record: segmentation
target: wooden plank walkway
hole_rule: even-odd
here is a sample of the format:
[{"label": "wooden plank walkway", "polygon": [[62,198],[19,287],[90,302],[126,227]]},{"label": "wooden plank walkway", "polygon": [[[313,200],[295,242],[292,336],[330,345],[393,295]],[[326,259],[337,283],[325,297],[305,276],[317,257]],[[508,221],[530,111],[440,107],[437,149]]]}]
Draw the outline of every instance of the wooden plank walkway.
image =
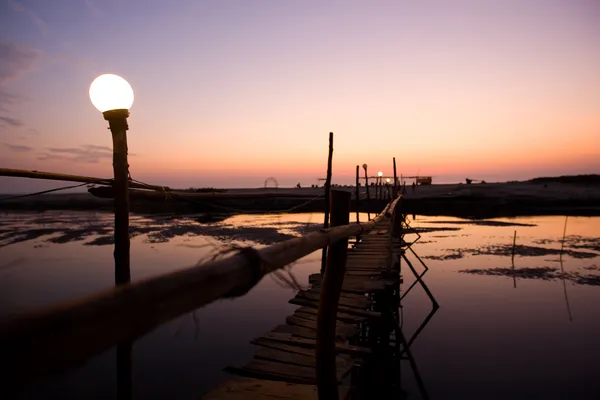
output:
[{"label": "wooden plank walkway", "polygon": [[[314,274],[309,277],[310,289],[298,292],[289,302],[300,306],[292,315],[287,317],[285,323],[276,327],[259,338],[254,339],[251,343],[260,347],[251,361],[242,367],[227,367],[227,371],[238,376],[229,379],[205,395],[204,400],[229,399],[317,399],[315,364],[315,354],[317,327],[317,313],[319,302],[321,274]],[[340,387],[340,398],[347,398],[349,391],[349,376],[354,367],[360,365],[362,359],[372,354],[370,348],[355,345],[363,327],[372,320],[382,318],[382,314],[373,310],[372,295],[392,288],[399,283],[398,273],[387,271],[387,264],[390,218],[383,218],[371,231],[363,235],[361,241],[353,248],[348,250],[347,267],[339,302],[336,331],[337,341],[337,376]],[[400,239],[394,239],[393,248],[402,248],[404,242]]]}]

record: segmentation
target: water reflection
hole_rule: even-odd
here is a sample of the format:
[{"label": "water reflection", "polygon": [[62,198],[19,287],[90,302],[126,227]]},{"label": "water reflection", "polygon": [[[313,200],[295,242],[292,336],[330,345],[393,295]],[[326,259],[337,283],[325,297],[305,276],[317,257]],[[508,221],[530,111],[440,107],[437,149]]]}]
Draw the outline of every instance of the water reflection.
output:
[{"label": "water reflection", "polygon": [[[415,289],[403,299],[403,330],[431,398],[488,398],[600,398],[595,366],[600,353],[600,307],[600,288],[584,280],[597,280],[600,275],[600,218],[569,217],[561,263],[560,251],[565,217],[536,217],[482,221],[417,216],[411,222],[417,232],[407,235],[407,240],[422,235],[414,247],[429,268],[425,283],[441,306],[423,329],[419,329],[433,309],[425,291]],[[223,367],[246,363],[257,349],[248,343],[283,322],[297,307],[286,303],[296,293],[280,286],[268,276],[243,298],[220,301],[171,321],[135,342],[133,356],[133,394],[141,398],[197,398],[224,378]],[[95,292],[113,285],[112,243],[101,241],[112,233],[112,214],[72,212],[0,214],[0,316]],[[132,279],[137,280],[189,266],[230,244],[261,246],[317,228],[323,217],[317,213],[229,217],[219,221],[206,221],[200,216],[134,216],[131,247]],[[23,398],[114,398],[117,391],[115,364],[116,349],[112,349],[72,372],[35,383],[23,394]],[[300,284],[307,284],[309,275],[318,271],[320,254],[309,255],[291,269]],[[402,386],[415,398],[419,398],[419,388],[411,374],[402,374]],[[412,284],[410,269],[405,268],[404,292]],[[518,230],[513,269],[511,260],[514,231]],[[528,277],[540,273],[549,279]]]},{"label": "water reflection", "polygon": [[[595,306],[600,299],[600,290],[594,285],[598,280],[600,218],[569,217],[569,225],[562,256],[560,251],[565,217],[536,217],[492,220],[491,224],[459,219],[419,216],[411,223],[417,227],[462,227],[459,231],[444,235],[422,232],[423,238],[416,247],[418,253],[428,260],[427,284],[443,306],[411,347],[431,398],[447,398],[450,392],[453,397],[467,399],[598,398],[600,393],[592,367],[600,352],[596,338],[600,331],[600,308]],[[404,299],[405,327],[407,332],[416,331],[427,312],[427,295],[418,291]],[[412,394],[419,393],[416,384],[403,377],[403,385]],[[511,260],[514,230],[518,233],[513,267]]]}]

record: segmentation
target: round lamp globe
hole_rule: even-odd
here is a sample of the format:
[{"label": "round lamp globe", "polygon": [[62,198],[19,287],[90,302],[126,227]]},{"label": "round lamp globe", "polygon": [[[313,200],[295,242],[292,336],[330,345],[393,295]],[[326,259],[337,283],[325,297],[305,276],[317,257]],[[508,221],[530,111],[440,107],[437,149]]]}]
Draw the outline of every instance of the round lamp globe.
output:
[{"label": "round lamp globe", "polygon": [[128,82],[123,78],[117,75],[111,74],[104,74],[97,77],[91,84],[89,89],[89,93],[92,104],[101,112],[122,109],[129,110],[132,105],[134,100],[134,96],[132,88]]}]

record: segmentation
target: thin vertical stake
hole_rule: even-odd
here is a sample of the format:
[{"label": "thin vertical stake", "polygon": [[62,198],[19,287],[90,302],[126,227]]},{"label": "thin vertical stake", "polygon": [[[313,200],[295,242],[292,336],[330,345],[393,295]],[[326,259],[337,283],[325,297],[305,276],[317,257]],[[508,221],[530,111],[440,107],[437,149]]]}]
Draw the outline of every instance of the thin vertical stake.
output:
[{"label": "thin vertical stake", "polygon": [[[326,230],[329,226],[330,202],[331,181],[332,175],[332,166],[333,144],[333,132],[329,132],[329,147],[328,154],[327,173],[325,185],[325,202],[324,223],[324,227]],[[322,251],[321,270],[322,274],[326,265],[326,261],[327,247],[324,247]]]},{"label": "thin vertical stake", "polygon": [[396,198],[398,195],[398,180],[397,176],[396,161],[394,156],[393,159],[393,167],[394,181],[393,194],[393,198]]},{"label": "thin vertical stake", "polygon": [[514,288],[516,288],[516,274],[514,261],[516,242],[516,236],[517,232],[515,229],[514,234],[512,251],[512,255],[511,259],[513,271],[513,280]]},{"label": "thin vertical stake", "polygon": [[367,205],[368,220],[370,221],[370,196],[368,178],[367,166],[365,163],[363,166],[365,173],[365,185],[366,189]]},{"label": "thin vertical stake", "polygon": [[360,224],[359,213],[359,209],[360,201],[359,203],[360,198],[359,185],[359,167],[357,164],[356,169],[356,185],[355,194],[356,200],[355,204],[356,210],[356,222]]}]

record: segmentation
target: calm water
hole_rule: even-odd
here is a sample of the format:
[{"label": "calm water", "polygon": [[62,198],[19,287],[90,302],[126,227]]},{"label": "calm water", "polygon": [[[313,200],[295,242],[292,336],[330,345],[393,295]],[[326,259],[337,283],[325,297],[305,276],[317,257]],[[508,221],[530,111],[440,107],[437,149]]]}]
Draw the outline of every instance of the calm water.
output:
[{"label": "calm water", "polygon": [[[597,369],[600,346],[600,218],[568,218],[563,257],[560,253],[565,217],[536,217],[491,220],[478,223],[454,218],[417,216],[411,223],[423,235],[414,248],[430,269],[423,278],[440,306],[411,348],[431,398],[511,399],[516,398],[600,398]],[[297,307],[286,303],[295,293],[267,276],[244,298],[221,301],[171,321],[137,341],[133,348],[134,395],[138,398],[196,398],[227,376],[221,370],[228,365],[244,365],[257,349],[248,342],[281,323]],[[61,212],[21,214],[0,214],[0,317],[100,290],[113,285],[111,214]],[[175,218],[168,216],[132,217],[132,279],[137,280],[194,264],[233,244],[263,246],[316,229],[323,216],[314,214],[239,216],[208,222],[203,215]],[[22,393],[22,398],[112,398],[116,397],[115,351],[111,349],[76,371],[35,384]],[[415,287],[403,301],[404,332],[409,338],[431,311],[431,303],[420,287]],[[320,252],[301,259],[291,270],[300,283],[307,283],[308,274],[318,271]],[[420,398],[409,363],[405,363],[402,381],[411,398]],[[404,289],[414,281],[411,271],[403,265]],[[517,235],[513,268],[511,253],[515,229]],[[420,272],[422,268],[413,256],[414,265]]]}]

